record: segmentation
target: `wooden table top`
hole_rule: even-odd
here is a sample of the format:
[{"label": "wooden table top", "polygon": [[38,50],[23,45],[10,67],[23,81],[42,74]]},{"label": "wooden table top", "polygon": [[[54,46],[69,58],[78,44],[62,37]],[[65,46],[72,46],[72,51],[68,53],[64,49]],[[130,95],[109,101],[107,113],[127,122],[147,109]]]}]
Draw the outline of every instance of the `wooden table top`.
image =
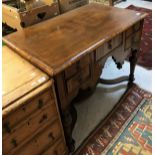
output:
[{"label": "wooden table top", "polygon": [[14,52],[9,48],[7,46],[3,46],[2,49],[2,74],[2,95],[3,93],[2,100],[2,106],[3,110],[5,108],[13,102],[26,94],[39,86],[44,83],[49,79],[49,77],[24,59]]},{"label": "wooden table top", "polygon": [[145,17],[147,15],[144,13],[139,13],[135,11],[125,9],[117,8],[106,6],[99,4],[92,3],[61,15],[54,18],[32,26],[27,28],[22,31],[16,32],[3,38],[3,40],[7,45],[11,47],[17,52],[37,66],[43,70],[51,76],[55,75],[76,61],[80,60],[80,57],[93,50],[102,44],[116,35],[122,32],[131,26]]}]

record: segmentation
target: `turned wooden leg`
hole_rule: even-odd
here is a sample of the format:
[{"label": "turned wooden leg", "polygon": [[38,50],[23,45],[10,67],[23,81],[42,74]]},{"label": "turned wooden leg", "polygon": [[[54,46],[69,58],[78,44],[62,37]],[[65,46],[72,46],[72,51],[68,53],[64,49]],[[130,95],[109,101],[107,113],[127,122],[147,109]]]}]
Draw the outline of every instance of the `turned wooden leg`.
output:
[{"label": "turned wooden leg", "polygon": [[135,68],[137,61],[138,56],[137,58],[138,50],[132,50],[132,54],[129,59],[130,63],[130,70],[129,81],[128,86],[131,86],[133,84],[134,78],[134,74]]},{"label": "turned wooden leg", "polygon": [[77,118],[77,113],[75,108],[74,105],[70,105],[63,113],[62,111],[62,121],[64,129],[66,140],[67,145],[70,153],[74,151],[75,149],[75,142],[73,138],[72,137],[72,132],[74,128]]}]

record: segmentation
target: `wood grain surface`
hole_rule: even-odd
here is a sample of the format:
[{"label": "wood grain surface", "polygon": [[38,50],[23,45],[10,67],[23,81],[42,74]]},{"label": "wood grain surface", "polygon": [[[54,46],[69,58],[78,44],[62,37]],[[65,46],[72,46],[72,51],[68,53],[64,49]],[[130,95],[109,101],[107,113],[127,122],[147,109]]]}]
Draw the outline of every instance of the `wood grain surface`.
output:
[{"label": "wood grain surface", "polygon": [[2,70],[2,86],[3,84],[2,92],[3,94],[2,99],[3,103],[2,107],[5,108],[13,102],[21,97],[39,86],[47,81],[49,78],[46,74],[42,72],[24,59],[14,52],[9,48],[7,46],[3,46],[2,49],[2,65],[3,63]]},{"label": "wood grain surface", "polygon": [[144,18],[146,15],[145,13],[141,13],[125,9],[111,7],[92,3],[79,8],[66,13],[53,19],[48,20],[25,29],[22,31],[16,32],[3,38],[3,41],[21,55],[37,66],[43,70],[51,76],[52,76],[60,72],[66,68],[86,54],[92,51],[98,47],[118,34],[124,31],[131,26]]}]

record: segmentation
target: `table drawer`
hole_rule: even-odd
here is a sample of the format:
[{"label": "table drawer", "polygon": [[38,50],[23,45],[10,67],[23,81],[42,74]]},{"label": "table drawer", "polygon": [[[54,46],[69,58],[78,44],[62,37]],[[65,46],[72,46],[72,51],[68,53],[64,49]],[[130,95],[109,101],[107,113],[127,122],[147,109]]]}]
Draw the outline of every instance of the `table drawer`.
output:
[{"label": "table drawer", "polygon": [[67,150],[66,151],[66,147],[64,141],[61,139],[59,139],[55,144],[47,149],[43,154],[44,155],[65,155]]},{"label": "table drawer", "polygon": [[67,79],[71,77],[77,73],[78,72],[78,68],[76,63],[72,65],[65,70],[65,78]]},{"label": "table drawer", "polygon": [[120,34],[118,35],[111,40],[110,40],[104,44],[104,54],[108,54],[107,53],[115,48],[120,45],[123,40],[122,34]]},{"label": "table drawer", "polygon": [[45,150],[55,142],[61,135],[61,129],[60,125],[58,121],[54,122],[56,123],[49,125],[51,126],[48,126],[44,129],[43,129],[41,133],[40,133],[31,140],[26,144],[22,147],[12,154],[13,155],[36,155],[43,154],[41,153]]},{"label": "table drawer", "polygon": [[82,68],[87,65],[90,64],[90,55],[87,55],[82,58],[81,59],[79,63],[80,67],[81,68]]},{"label": "table drawer", "polygon": [[126,30],[125,35],[126,38],[133,34],[133,27],[130,27],[130,28]]},{"label": "table drawer", "polygon": [[95,52],[96,56],[95,57],[96,61],[100,60],[105,54],[104,53],[104,45],[101,46],[96,49],[96,54]]},{"label": "table drawer", "polygon": [[125,43],[125,50],[131,48],[132,46],[133,39],[132,34],[130,37],[126,38]]},{"label": "table drawer", "polygon": [[80,85],[80,76],[81,75],[77,74],[70,79],[66,81],[67,83],[67,89],[68,93],[70,93],[76,89],[78,89]]},{"label": "table drawer", "polygon": [[52,104],[54,101],[54,97],[52,91],[50,90],[52,89],[48,90],[43,93],[43,92],[39,94],[32,99],[28,101],[24,104],[14,111],[12,112],[7,116],[3,119],[3,134],[8,133],[12,132],[11,131],[11,127],[12,128],[18,124],[23,120],[24,120],[30,115],[39,109],[43,108],[45,106],[50,102]]},{"label": "table drawer", "polygon": [[57,110],[55,104],[53,103],[54,104],[49,104],[45,107],[39,110],[35,113],[31,115],[31,116],[11,130],[11,133],[7,133],[3,135],[3,144],[4,152],[9,152],[13,149],[17,147],[17,146],[22,144],[26,140],[33,138],[34,134],[33,136],[34,132],[35,134],[44,126],[49,123],[54,121],[57,117]]},{"label": "table drawer", "polygon": [[90,71],[90,65],[86,65],[86,67],[85,65],[81,71],[80,75],[81,77],[81,81],[79,82],[85,82],[85,81],[90,79],[91,77],[90,73],[91,75]]},{"label": "table drawer", "polygon": [[134,33],[133,40],[135,42],[139,42],[141,39],[141,31],[138,31]]},{"label": "table drawer", "polygon": [[135,24],[134,27],[134,32],[138,31],[140,29],[141,23],[139,22]]}]

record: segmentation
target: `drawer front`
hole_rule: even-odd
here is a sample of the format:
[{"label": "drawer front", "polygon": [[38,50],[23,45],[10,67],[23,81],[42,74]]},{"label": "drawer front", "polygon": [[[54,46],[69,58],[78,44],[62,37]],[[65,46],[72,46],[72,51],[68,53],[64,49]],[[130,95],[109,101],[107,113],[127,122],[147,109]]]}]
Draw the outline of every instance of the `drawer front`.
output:
[{"label": "drawer front", "polygon": [[57,117],[57,110],[55,104],[53,103],[54,104],[49,104],[45,107],[39,110],[24,121],[14,128],[13,128],[11,133],[5,134],[3,136],[3,147],[5,152],[9,152],[13,149],[17,147],[19,145],[25,142],[25,140],[27,140],[33,138],[34,135],[32,134],[39,132],[42,127],[45,126],[51,122],[53,122]]},{"label": "drawer front", "polygon": [[3,120],[3,134],[8,133],[12,132],[11,131],[11,127],[12,128],[24,120],[33,113],[38,110],[42,108],[48,104],[50,101],[51,105],[54,101],[54,97],[53,94],[51,90],[48,90],[43,93],[38,95],[39,96],[35,96],[32,100],[28,101],[20,107],[15,111],[11,113],[5,118]]},{"label": "drawer front", "polygon": [[141,23],[139,22],[135,24],[134,27],[134,32],[138,31],[140,29]]},{"label": "drawer front", "polygon": [[81,77],[81,79],[80,83],[82,82],[86,82],[85,81],[90,79],[91,77],[90,73],[91,75],[90,71],[90,65],[87,65],[83,67],[81,71],[81,75],[80,73]]},{"label": "drawer front", "polygon": [[41,133],[40,133],[36,136],[30,141],[18,150],[12,154],[15,155],[36,155],[43,154],[41,153],[54,143],[56,142],[56,141],[61,135],[60,125],[58,121],[54,122],[56,123],[49,125],[51,126],[48,126],[44,129],[43,129]]},{"label": "drawer front", "polygon": [[71,92],[79,88],[80,86],[80,76],[81,75],[77,74],[70,79],[66,81],[67,83],[67,89],[68,93],[73,93]]},{"label": "drawer front", "polygon": [[90,64],[90,55],[88,55],[84,56],[84,57],[79,60],[81,61],[76,62],[78,63],[73,64],[65,70],[65,79],[69,79],[70,78],[76,74],[78,74],[78,73],[81,69],[82,68],[87,65]]},{"label": "drawer front", "polygon": [[100,46],[100,47],[96,49],[96,59],[95,57],[96,61],[97,61],[101,59],[105,54],[104,53],[104,45]]},{"label": "drawer front", "polygon": [[107,54],[107,53],[115,48],[120,45],[123,40],[123,37],[122,36],[124,35],[120,34],[118,35],[114,38],[111,40],[110,40],[104,44],[104,53]]},{"label": "drawer front", "polygon": [[126,38],[133,34],[133,27],[130,27],[130,28],[126,30],[125,35]]},{"label": "drawer front", "polygon": [[126,50],[132,47],[132,45],[133,37],[131,36],[127,38],[126,37],[125,44],[125,48]]},{"label": "drawer front", "polygon": [[123,35],[121,34],[118,35],[114,38],[113,39],[108,41],[108,42],[105,43],[101,46],[96,49],[96,53],[95,60],[97,61],[101,59],[103,57],[109,52],[120,45],[122,43],[123,39]]},{"label": "drawer front", "polygon": [[43,154],[44,155],[65,155],[67,151],[66,149],[66,145],[64,143],[62,139],[59,140],[52,146],[47,149]]},{"label": "drawer front", "polygon": [[119,46],[121,44],[123,40],[123,34],[120,34],[116,36],[113,40],[113,48],[115,48]]},{"label": "drawer front", "polygon": [[87,55],[82,58],[81,59],[79,63],[80,67],[80,68],[84,68],[82,67],[85,66],[89,64],[90,64],[90,55]]},{"label": "drawer front", "polygon": [[141,31],[136,31],[138,32],[135,32],[133,39],[134,42],[139,42],[141,39]]},{"label": "drawer front", "polygon": [[72,65],[65,70],[65,78],[67,79],[71,77],[77,73],[78,69],[78,68],[77,64],[74,64]]}]

